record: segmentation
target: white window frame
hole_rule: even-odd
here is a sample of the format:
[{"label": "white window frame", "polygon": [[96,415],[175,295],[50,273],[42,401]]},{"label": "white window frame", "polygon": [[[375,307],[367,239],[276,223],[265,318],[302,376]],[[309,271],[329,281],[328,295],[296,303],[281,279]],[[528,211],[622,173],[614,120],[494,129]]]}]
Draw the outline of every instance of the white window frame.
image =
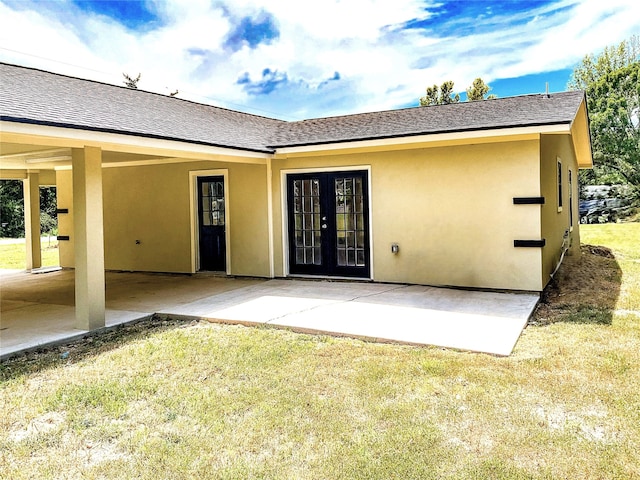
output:
[{"label": "white window frame", "polygon": [[556,185],[557,207],[557,212],[559,213],[563,211],[563,177],[562,160],[557,156],[556,180]]},{"label": "white window frame", "polygon": [[575,220],[575,215],[573,195],[573,171],[570,167],[568,170],[568,186],[569,192],[568,190],[569,222],[569,228],[570,232],[573,231]]}]

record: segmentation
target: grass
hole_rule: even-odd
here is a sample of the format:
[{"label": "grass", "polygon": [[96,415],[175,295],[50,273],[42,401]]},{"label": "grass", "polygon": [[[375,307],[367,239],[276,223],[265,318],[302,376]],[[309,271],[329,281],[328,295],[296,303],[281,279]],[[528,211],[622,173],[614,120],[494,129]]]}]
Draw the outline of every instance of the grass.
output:
[{"label": "grass", "polygon": [[[0,269],[25,269],[26,261],[26,248],[24,243],[12,243],[10,244],[0,244]],[[59,266],[58,243],[56,239],[49,241],[43,240],[41,244],[42,260],[42,266]]]},{"label": "grass", "polygon": [[437,349],[377,344],[263,328],[218,325],[201,322],[185,323],[161,317],[71,345],[0,364],[0,478],[200,478],[403,479],[446,478],[495,479],[640,479],[640,288],[640,224],[583,226],[583,243],[608,246],[615,258],[607,257],[607,250],[588,247],[568,259],[510,358]]}]

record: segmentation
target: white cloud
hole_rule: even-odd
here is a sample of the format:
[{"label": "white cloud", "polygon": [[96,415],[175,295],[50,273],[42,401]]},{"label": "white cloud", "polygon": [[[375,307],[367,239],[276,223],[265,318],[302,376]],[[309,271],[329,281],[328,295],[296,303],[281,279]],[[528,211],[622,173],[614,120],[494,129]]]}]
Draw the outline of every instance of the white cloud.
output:
[{"label": "white cloud", "polygon": [[[46,4],[22,2],[17,9],[1,4],[0,60],[121,85],[123,71],[133,75],[142,72],[141,88],[164,93],[179,89],[181,97],[249,111],[258,107],[264,115],[304,117],[392,108],[417,100],[426,86],[452,78],[461,90],[479,75],[487,81],[571,67],[586,54],[618,42],[639,31],[640,3],[634,0],[582,1],[565,0],[551,5],[534,6],[534,11],[497,15],[490,5],[473,20],[439,16],[432,30],[398,28],[410,20],[426,21],[437,11],[435,5],[415,0],[367,0],[308,2],[242,0],[211,2],[207,0],[191,1],[148,1],[161,20],[156,27],[136,32],[105,16],[89,14],[66,1]],[[254,49],[247,46],[231,50],[224,43],[242,18],[267,12],[279,31]],[[279,82],[268,96],[252,96],[237,80],[247,74],[253,82],[264,80],[262,73],[267,68],[278,73]],[[338,71],[341,81],[325,83]]]}]

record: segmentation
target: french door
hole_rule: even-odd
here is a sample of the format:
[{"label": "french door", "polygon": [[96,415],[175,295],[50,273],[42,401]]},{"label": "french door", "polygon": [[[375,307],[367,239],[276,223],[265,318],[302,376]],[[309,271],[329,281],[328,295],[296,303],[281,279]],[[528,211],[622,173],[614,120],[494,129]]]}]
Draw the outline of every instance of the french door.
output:
[{"label": "french door", "polygon": [[368,171],[343,171],[341,172],[318,172],[287,175],[288,232],[289,238],[289,273],[294,274],[370,278],[369,204],[368,197]]}]

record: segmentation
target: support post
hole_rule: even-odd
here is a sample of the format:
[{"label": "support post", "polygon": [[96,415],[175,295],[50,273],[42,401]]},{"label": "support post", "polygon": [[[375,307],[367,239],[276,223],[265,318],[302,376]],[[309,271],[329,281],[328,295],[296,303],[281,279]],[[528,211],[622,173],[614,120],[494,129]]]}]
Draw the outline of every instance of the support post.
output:
[{"label": "support post", "polygon": [[72,159],[75,265],[75,293],[76,329],[93,330],[105,326],[105,284],[104,261],[103,205],[102,190],[102,150],[97,147],[86,147],[82,149],[72,149]]},{"label": "support post", "polygon": [[27,178],[23,180],[25,231],[26,255],[26,270],[30,271],[41,267],[40,203],[39,182],[39,172],[27,172]]}]

